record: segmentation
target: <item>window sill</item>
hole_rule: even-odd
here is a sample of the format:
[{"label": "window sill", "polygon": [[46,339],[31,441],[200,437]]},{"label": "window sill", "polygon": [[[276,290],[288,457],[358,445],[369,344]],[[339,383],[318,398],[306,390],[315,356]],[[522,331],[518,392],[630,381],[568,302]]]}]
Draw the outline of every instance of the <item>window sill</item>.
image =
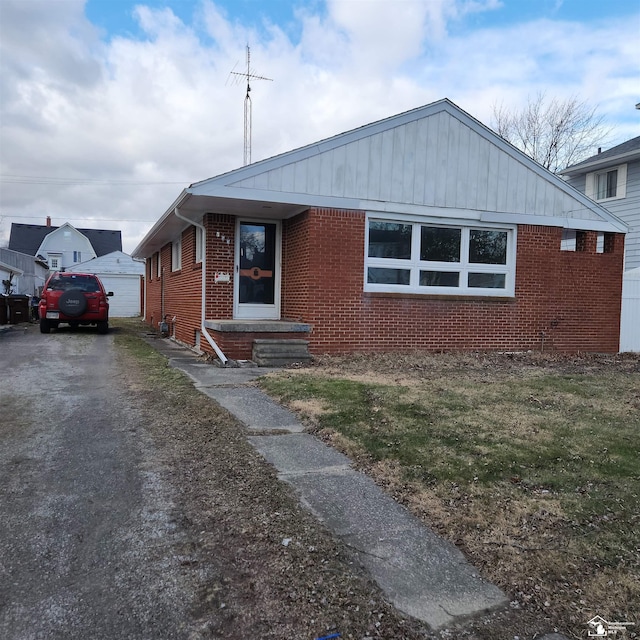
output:
[{"label": "window sill", "polygon": [[463,301],[478,301],[496,303],[511,303],[516,301],[516,297],[508,294],[498,296],[472,295],[429,294],[384,292],[364,292],[364,297],[369,298],[413,299],[422,300]]}]

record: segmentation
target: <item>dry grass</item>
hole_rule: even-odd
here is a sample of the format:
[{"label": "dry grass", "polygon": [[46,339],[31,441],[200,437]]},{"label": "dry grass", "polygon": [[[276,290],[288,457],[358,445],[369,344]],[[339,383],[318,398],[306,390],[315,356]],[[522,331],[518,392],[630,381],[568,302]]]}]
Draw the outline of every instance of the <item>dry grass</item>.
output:
[{"label": "dry grass", "polygon": [[511,354],[417,355],[322,358],[309,368],[266,376],[263,387],[299,412],[311,430],[351,457],[385,489],[437,531],[460,547],[487,578],[501,586],[510,595],[512,611],[500,623],[505,634],[519,635],[540,620],[574,638],[584,637],[588,620],[598,613],[609,620],[636,622],[636,628],[627,637],[637,637],[640,602],[640,545],[637,534],[640,523],[640,356],[589,356],[563,357],[546,354]]}]

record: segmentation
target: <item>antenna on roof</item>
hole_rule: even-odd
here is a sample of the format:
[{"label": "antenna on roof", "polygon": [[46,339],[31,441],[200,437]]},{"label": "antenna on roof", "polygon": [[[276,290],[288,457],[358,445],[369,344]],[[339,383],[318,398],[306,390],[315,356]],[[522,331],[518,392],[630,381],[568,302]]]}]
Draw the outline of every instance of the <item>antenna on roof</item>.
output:
[{"label": "antenna on roof", "polygon": [[246,72],[239,72],[231,71],[230,75],[240,76],[246,79],[246,94],[244,104],[244,166],[251,163],[251,148],[252,126],[252,105],[250,95],[251,88],[250,85],[250,80],[265,80],[272,81],[272,79],[252,73],[250,66],[250,49],[247,43],[246,50]]}]

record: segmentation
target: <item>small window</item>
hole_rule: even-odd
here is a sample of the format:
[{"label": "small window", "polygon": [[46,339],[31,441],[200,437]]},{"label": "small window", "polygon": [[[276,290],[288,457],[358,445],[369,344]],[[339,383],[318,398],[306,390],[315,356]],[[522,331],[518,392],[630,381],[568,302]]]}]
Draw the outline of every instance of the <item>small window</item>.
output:
[{"label": "small window", "polygon": [[56,256],[49,256],[49,261],[50,269],[53,270],[59,270],[60,268],[60,257]]},{"label": "small window", "polygon": [[181,270],[182,249],[182,245],[181,238],[177,238],[172,244],[172,271]]},{"label": "small window", "polygon": [[203,258],[203,229],[199,227],[196,227],[195,236],[195,262],[198,263],[202,262]]},{"label": "small window", "polygon": [[604,199],[615,198],[617,194],[618,169],[602,173],[596,175],[596,199],[600,200]]},{"label": "small window", "polygon": [[156,272],[157,278],[161,278],[161,256],[160,252],[157,252],[156,257]]},{"label": "small window", "polygon": [[81,258],[81,252],[79,251],[74,251],[73,254],[73,259],[74,263],[78,263],[82,261]]},{"label": "small window", "polygon": [[628,165],[624,164],[601,171],[587,174],[585,186],[586,195],[597,201],[601,201],[626,198],[627,166]]},{"label": "small window", "polygon": [[560,245],[561,251],[576,251],[576,247],[577,231],[573,229],[563,229],[562,232],[561,247]]}]

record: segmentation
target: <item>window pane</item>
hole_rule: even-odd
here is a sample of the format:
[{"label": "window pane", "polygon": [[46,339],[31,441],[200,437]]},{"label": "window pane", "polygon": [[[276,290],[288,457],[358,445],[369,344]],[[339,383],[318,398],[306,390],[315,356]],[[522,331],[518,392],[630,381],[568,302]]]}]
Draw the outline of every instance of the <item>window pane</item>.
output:
[{"label": "window pane", "polygon": [[411,259],[411,244],[412,224],[405,224],[388,222],[370,221],[369,226],[369,237],[368,256],[371,257],[401,259]]},{"label": "window pane", "polygon": [[607,172],[607,197],[609,198],[616,197],[617,187],[617,170]]},{"label": "window pane", "polygon": [[506,264],[507,258],[507,231],[476,230],[470,230],[469,262],[477,264]]},{"label": "window pane", "polygon": [[373,284],[386,284],[409,285],[410,281],[410,271],[402,269],[394,269],[369,267],[368,269],[367,282]]},{"label": "window pane", "polygon": [[616,197],[617,191],[617,177],[618,169],[606,172],[597,175],[596,178],[597,183],[596,186],[596,199],[603,199]]},{"label": "window pane", "polygon": [[420,259],[424,261],[447,262],[460,262],[461,229],[449,228],[439,228],[422,226],[421,229],[421,236]]},{"label": "window pane", "polygon": [[469,273],[468,280],[468,286],[471,288],[487,288],[502,289],[506,288],[506,275],[498,273]]},{"label": "window pane", "polygon": [[420,271],[420,286],[459,287],[459,272],[426,271]]}]

